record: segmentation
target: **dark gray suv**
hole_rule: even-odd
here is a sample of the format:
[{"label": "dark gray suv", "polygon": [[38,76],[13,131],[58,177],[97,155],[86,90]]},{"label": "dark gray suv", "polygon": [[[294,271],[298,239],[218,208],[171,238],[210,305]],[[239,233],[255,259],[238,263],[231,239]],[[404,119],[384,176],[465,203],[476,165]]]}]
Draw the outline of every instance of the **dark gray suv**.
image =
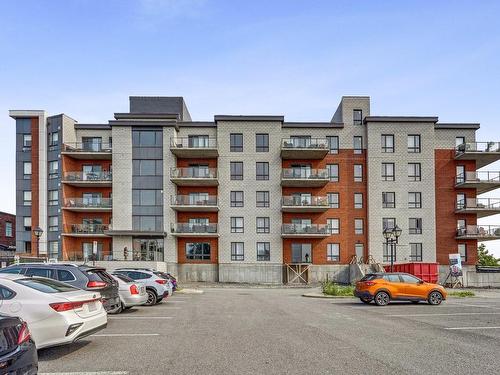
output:
[{"label": "dark gray suv", "polygon": [[119,313],[121,310],[121,305],[118,293],[118,282],[106,272],[104,268],[82,265],[51,263],[22,263],[24,264],[13,265],[6,268],[0,269],[0,273],[21,274],[28,276],[36,276],[54,279],[71,285],[78,288],[91,291],[96,291],[101,294],[103,306],[108,313]]}]

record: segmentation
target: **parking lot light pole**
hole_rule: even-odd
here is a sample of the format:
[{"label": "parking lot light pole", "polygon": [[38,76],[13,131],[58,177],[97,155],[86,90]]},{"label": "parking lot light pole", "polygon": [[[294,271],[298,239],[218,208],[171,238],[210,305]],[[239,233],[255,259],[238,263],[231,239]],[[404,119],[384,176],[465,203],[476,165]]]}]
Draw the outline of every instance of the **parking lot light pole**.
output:
[{"label": "parking lot light pole", "polygon": [[33,229],[33,234],[35,235],[36,239],[36,256],[38,259],[39,255],[39,247],[40,237],[41,237],[43,233],[43,229],[38,226]]},{"label": "parking lot light pole", "polygon": [[398,240],[402,232],[401,227],[400,229],[397,225],[393,228],[385,228],[383,231],[383,235],[386,241],[386,245],[389,246],[390,244],[390,269],[392,273],[393,271],[394,257],[394,248],[398,242]]}]

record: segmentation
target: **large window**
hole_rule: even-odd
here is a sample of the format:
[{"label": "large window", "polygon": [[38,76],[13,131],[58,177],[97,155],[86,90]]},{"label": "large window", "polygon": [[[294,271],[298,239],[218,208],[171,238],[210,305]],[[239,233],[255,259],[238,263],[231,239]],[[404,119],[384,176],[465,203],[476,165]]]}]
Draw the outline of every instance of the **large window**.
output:
[{"label": "large window", "polygon": [[162,190],[157,190],[133,189],[132,192],[132,198],[133,202],[132,202],[134,206],[162,206]]},{"label": "large window", "polygon": [[32,192],[30,191],[23,191],[23,205],[26,206],[31,206],[32,202]]},{"label": "large window", "polygon": [[354,154],[362,154],[363,152],[363,143],[362,136],[354,136],[353,140],[353,144]]},{"label": "large window", "polygon": [[230,194],[230,206],[233,207],[243,207],[244,205],[244,192],[242,191],[231,191]]},{"label": "large window", "polygon": [[413,182],[414,181],[421,181],[421,164],[419,163],[408,163],[408,180]]},{"label": "large window", "polygon": [[411,153],[420,153],[421,151],[421,140],[420,135],[408,135],[408,152]]},{"label": "large window", "polygon": [[422,261],[422,243],[410,243],[410,261]]},{"label": "large window", "polygon": [[58,145],[59,139],[59,133],[57,132],[51,132],[53,133],[49,133],[48,138],[49,147],[54,147]]},{"label": "large window", "polygon": [[354,182],[362,182],[363,180],[363,165],[361,164],[354,164]]},{"label": "large window", "polygon": [[292,253],[292,262],[295,263],[311,263],[312,261],[312,245],[309,243],[292,243],[291,247]]},{"label": "large window", "polygon": [[269,180],[269,163],[267,162],[256,162],[256,180]]},{"label": "large window", "polygon": [[[57,241],[52,241],[48,242],[48,258],[51,259],[58,259],[59,257],[59,242]],[[58,270],[58,272],[63,271],[65,270]],[[62,281],[65,281],[60,278],[58,279]],[[66,271],[64,272],[68,272],[68,273],[70,272]]]},{"label": "large window", "polygon": [[327,261],[333,261],[337,262],[340,261],[340,244],[336,243],[328,243],[327,246]]},{"label": "large window", "polygon": [[328,203],[330,208],[339,208],[340,205],[339,200],[339,193],[327,193]]},{"label": "large window", "polygon": [[102,151],[102,138],[100,137],[82,137],[82,146],[83,150],[87,151],[98,152]]},{"label": "large window", "polygon": [[58,199],[59,193],[58,195],[58,190],[49,190],[48,193],[48,205],[58,205]]},{"label": "large window", "polygon": [[58,161],[50,161],[48,164],[49,171],[48,172],[48,178],[51,179],[56,178],[58,177],[59,163]]},{"label": "large window", "polygon": [[382,192],[382,207],[385,208],[395,208],[395,192]]},{"label": "large window", "polygon": [[334,182],[338,182],[339,180],[339,165],[337,164],[327,164],[327,169],[330,181]]},{"label": "large window", "polygon": [[340,232],[340,219],[336,218],[329,218],[328,220],[327,218],[327,223],[328,229],[330,234],[339,234]]},{"label": "large window", "polygon": [[31,231],[31,227],[32,223],[31,218],[30,216],[25,216],[27,217],[23,217],[23,222],[24,230],[27,231]]},{"label": "large window", "polygon": [[269,207],[270,204],[269,191],[257,191],[256,194],[256,207]]},{"label": "large window", "polygon": [[396,219],[394,218],[383,218],[382,221],[382,228],[383,230],[388,229],[393,229],[396,225]]},{"label": "large window", "polygon": [[32,170],[32,166],[31,162],[24,162],[23,165],[23,169],[24,179],[28,179],[31,178]]},{"label": "large window", "polygon": [[269,134],[256,134],[256,152],[268,152],[269,150]]},{"label": "large window", "polygon": [[422,218],[409,218],[409,234],[422,234]]},{"label": "large window", "polygon": [[159,176],[163,175],[163,160],[132,160],[133,172],[133,176]]},{"label": "large window", "polygon": [[383,134],[381,137],[381,149],[382,153],[394,153],[394,135],[392,134]]},{"label": "large window", "polygon": [[234,261],[243,261],[244,259],[244,243],[242,242],[231,242],[231,260]]},{"label": "large window", "polygon": [[132,133],[132,143],[134,147],[162,147],[162,130],[139,130],[141,131],[133,130]]},{"label": "large window", "polygon": [[230,179],[233,180],[243,180],[243,162],[230,162]]},{"label": "large window", "polygon": [[329,149],[329,153],[332,154],[338,154],[339,150],[339,137],[337,136],[327,136],[326,138],[328,143]]},{"label": "large window", "polygon": [[243,152],[243,134],[239,133],[233,133],[231,134],[230,135],[230,151],[233,152]]},{"label": "large window", "polygon": [[354,193],[354,208],[363,208],[363,194],[361,193]]},{"label": "large window", "polygon": [[145,216],[135,215],[132,217],[132,221],[133,229],[135,230],[149,232],[161,232],[163,229],[163,216]]},{"label": "large window", "polygon": [[383,182],[384,181],[394,181],[395,179],[395,167],[394,163],[382,163],[382,170],[381,174]]},{"label": "large window", "polygon": [[232,217],[230,218],[231,222],[231,233],[243,233],[244,231],[244,218],[242,217]]},{"label": "large window", "polygon": [[356,125],[362,125],[362,110],[360,109],[354,109],[353,112],[353,124]]},{"label": "large window", "polygon": [[467,245],[465,244],[458,244],[458,252],[461,256],[462,263],[467,261]]},{"label": "large window", "polygon": [[12,222],[5,222],[5,236],[8,237],[13,237],[13,226]]},{"label": "large window", "polygon": [[188,135],[188,147],[191,148],[206,148],[210,147],[209,139],[209,135]]},{"label": "large window", "polygon": [[270,259],[270,243],[268,242],[257,242],[256,246],[257,250],[257,261],[269,261]]},{"label": "large window", "polygon": [[256,232],[259,233],[269,233],[270,231],[270,218],[268,217],[257,217],[256,220]]},{"label": "large window", "polygon": [[356,218],[354,221],[354,233],[358,235],[363,234],[364,230],[364,220],[359,218]]},{"label": "large window", "polygon": [[58,216],[49,216],[48,219],[48,230],[51,231],[58,231],[58,226],[59,220]]},{"label": "large window", "polygon": [[185,250],[186,248],[186,257],[187,259],[196,260],[210,260],[211,256],[211,247],[210,243],[186,243]]},{"label": "large window", "polygon": [[28,150],[31,148],[32,142],[32,138],[31,134],[23,134],[23,152],[24,150]]},{"label": "large window", "polygon": [[408,207],[411,208],[421,208],[422,206],[422,200],[421,193],[419,192],[409,192],[408,195]]}]

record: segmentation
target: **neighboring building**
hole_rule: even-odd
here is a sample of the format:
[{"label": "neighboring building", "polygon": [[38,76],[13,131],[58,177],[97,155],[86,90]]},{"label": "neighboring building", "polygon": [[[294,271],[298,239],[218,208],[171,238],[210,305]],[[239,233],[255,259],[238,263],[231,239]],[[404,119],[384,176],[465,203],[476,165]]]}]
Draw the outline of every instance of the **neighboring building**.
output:
[{"label": "neighboring building", "polygon": [[314,282],[328,278],[344,278],[352,259],[390,263],[390,252],[384,243],[383,228],[397,225],[403,229],[395,256],[395,262],[431,262],[448,263],[448,254],[460,252],[466,265],[476,264],[478,240],[500,239],[500,226],[476,226],[478,217],[500,213],[497,201],[478,197],[481,193],[500,187],[500,172],[477,172],[479,168],[500,159],[500,144],[496,142],[476,142],[475,133],[480,124],[439,123],[437,117],[370,116],[370,97],[345,96],[330,122],[286,122],[283,116],[244,116],[216,115],[213,121],[193,122],[182,97],[130,97],[130,113],[117,113],[107,124],[81,124],[63,114],[49,117],[42,111],[10,111],[16,121],[17,221],[17,251],[33,253],[36,241],[30,227],[40,226],[44,231],[40,243],[40,254],[63,260],[81,260],[95,258],[100,261],[116,261],[107,266],[122,264],[121,260],[170,270],[184,280],[282,283],[284,275],[308,269],[303,276]]},{"label": "neighboring building", "polygon": [[10,251],[15,250],[16,242],[16,216],[5,212],[0,212],[0,250],[6,251],[4,250]]}]

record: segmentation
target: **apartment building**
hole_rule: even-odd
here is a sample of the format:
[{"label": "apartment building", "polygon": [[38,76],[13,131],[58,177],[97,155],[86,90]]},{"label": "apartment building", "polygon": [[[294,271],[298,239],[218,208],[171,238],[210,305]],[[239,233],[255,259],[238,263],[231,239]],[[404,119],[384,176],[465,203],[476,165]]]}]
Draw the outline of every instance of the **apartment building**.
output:
[{"label": "apartment building", "polygon": [[[477,226],[477,218],[500,213],[500,199],[481,198],[480,194],[500,187],[500,172],[483,172],[478,169],[500,159],[500,142],[476,142],[475,133],[480,124],[460,123],[440,123],[437,117],[371,116],[369,96],[344,96],[330,122],[286,122],[283,116],[241,115],[215,115],[213,121],[193,121],[182,97],[130,97],[129,113],[114,113],[114,119],[102,124],[79,123],[65,114],[49,116],[43,111],[12,110],[9,115],[16,121],[17,251],[63,260],[96,260],[112,268],[127,262],[169,270],[184,280],[279,283],[295,280],[349,279],[349,263],[374,261],[385,264],[392,261],[382,230],[397,226],[402,229],[392,260],[398,262],[437,262],[447,265],[449,253],[461,253],[465,264],[475,265],[478,241],[500,239],[500,226]],[[37,247],[32,229],[36,226],[45,230]]]}]

